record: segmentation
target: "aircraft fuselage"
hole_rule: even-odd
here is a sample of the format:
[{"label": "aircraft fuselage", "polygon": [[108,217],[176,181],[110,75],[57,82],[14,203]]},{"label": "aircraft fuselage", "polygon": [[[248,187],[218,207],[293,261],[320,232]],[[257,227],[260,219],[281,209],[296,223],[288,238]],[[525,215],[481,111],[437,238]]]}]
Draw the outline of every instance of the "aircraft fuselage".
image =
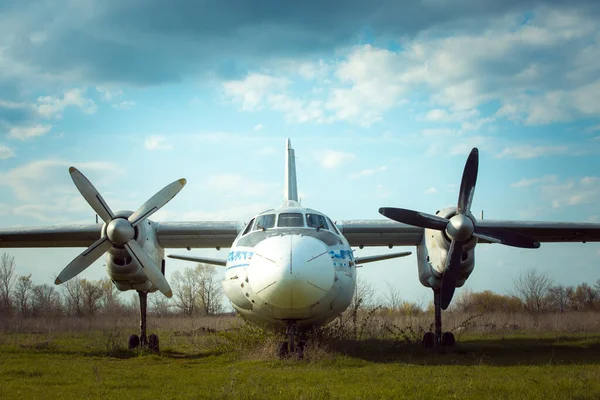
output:
[{"label": "aircraft fuselage", "polygon": [[234,308],[244,317],[254,323],[272,327],[284,327],[289,322],[294,322],[300,329],[329,322],[346,309],[352,300],[356,283],[356,269],[355,260],[349,244],[330,219],[320,212],[295,205],[266,211],[253,218],[233,243],[228,257],[223,287]]}]

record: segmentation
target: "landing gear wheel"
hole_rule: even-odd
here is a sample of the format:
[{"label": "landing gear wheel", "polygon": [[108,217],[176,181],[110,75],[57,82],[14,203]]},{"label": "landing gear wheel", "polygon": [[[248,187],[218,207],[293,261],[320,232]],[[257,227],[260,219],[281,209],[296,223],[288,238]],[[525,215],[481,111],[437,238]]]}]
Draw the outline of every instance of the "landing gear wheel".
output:
[{"label": "landing gear wheel", "polygon": [[301,340],[302,341],[298,341],[296,347],[296,352],[298,356],[299,359],[303,359],[304,355],[304,351],[306,346],[306,342]]},{"label": "landing gear wheel", "polygon": [[129,336],[128,343],[128,349],[131,350],[136,348],[139,347],[140,343],[140,340],[138,335],[133,334]]},{"label": "landing gear wheel", "polygon": [[279,358],[282,359],[288,356],[289,354],[289,350],[288,343],[286,340],[285,342],[281,342],[279,343],[277,353]]},{"label": "landing gear wheel", "polygon": [[426,332],[423,337],[423,347],[427,349],[430,349],[435,347],[435,336],[433,332]]},{"label": "landing gear wheel", "polygon": [[444,332],[442,336],[442,338],[441,343],[443,347],[454,347],[456,342],[455,343],[455,338],[452,332]]},{"label": "landing gear wheel", "polygon": [[148,349],[151,351],[155,352],[159,352],[159,339],[157,335],[155,334],[151,334],[148,338]]}]

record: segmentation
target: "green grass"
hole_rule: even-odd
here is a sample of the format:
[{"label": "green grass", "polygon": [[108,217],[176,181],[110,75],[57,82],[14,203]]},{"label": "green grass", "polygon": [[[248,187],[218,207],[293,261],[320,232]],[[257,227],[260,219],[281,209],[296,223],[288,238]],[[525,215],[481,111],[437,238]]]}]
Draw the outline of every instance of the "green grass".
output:
[{"label": "green grass", "polygon": [[364,399],[391,398],[428,399],[435,397],[467,399],[600,399],[600,334],[572,335],[514,333],[509,335],[463,335],[455,351],[438,354],[423,349],[417,344],[403,344],[393,340],[325,341],[308,350],[304,360],[278,360],[274,355],[273,337],[245,329],[218,334],[202,333],[182,334],[169,331],[160,332],[162,352],[157,354],[123,349],[127,335],[112,335],[106,331],[77,333],[33,334],[0,334],[0,399],[115,398],[121,399],[180,398],[186,399],[209,398]]}]

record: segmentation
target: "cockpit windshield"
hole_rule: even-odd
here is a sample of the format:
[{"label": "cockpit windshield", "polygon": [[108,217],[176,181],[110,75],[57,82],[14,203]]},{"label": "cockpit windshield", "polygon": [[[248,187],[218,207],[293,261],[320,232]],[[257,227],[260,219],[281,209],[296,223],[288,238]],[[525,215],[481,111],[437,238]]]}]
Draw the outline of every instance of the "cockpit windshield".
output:
[{"label": "cockpit windshield", "polygon": [[299,213],[280,213],[277,224],[278,227],[304,227],[303,214]]},{"label": "cockpit windshield", "polygon": [[256,218],[256,223],[253,230],[258,230],[262,229],[263,230],[274,227],[275,223],[275,214],[264,214],[266,215],[261,215]]},{"label": "cockpit windshield", "polygon": [[306,218],[307,226],[312,228],[323,229],[328,229],[327,223],[326,220],[324,216],[319,214],[306,214]]}]

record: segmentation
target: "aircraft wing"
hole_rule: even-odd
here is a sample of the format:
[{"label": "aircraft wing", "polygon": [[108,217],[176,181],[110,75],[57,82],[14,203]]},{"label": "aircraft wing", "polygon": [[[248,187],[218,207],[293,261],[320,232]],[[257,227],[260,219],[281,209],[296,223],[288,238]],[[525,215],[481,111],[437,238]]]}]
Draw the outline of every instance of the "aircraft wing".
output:
[{"label": "aircraft wing", "polygon": [[[340,230],[352,246],[415,246],[421,243],[424,229],[393,221],[380,219],[382,220],[350,220],[340,221],[336,224]],[[476,225],[521,233],[529,236],[540,242],[600,242],[600,223],[546,222],[522,221],[478,220]],[[490,242],[480,239],[478,243],[488,243]]]},{"label": "aircraft wing", "polygon": [[[60,225],[41,227],[21,227],[0,229],[0,248],[32,248],[55,247],[88,247],[101,237],[102,224],[92,224],[80,225]],[[238,233],[243,227],[242,222],[228,221],[198,221],[196,222],[174,222],[154,223],[159,243],[164,248],[203,248],[230,247]]]},{"label": "aircraft wing", "polygon": [[[477,220],[477,226],[487,227],[521,233],[529,236],[540,242],[600,242],[600,223],[582,223],[560,222],[513,221],[488,220]],[[479,243],[490,243],[480,239]]]}]

